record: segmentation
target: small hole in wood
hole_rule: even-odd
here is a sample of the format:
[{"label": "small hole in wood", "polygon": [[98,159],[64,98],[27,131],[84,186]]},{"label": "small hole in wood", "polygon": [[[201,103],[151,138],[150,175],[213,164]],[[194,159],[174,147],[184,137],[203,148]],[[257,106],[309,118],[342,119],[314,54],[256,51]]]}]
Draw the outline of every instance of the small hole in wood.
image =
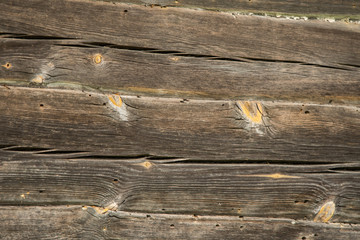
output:
[{"label": "small hole in wood", "polygon": [[240,226],[240,230],[241,229],[245,226]]},{"label": "small hole in wood", "polygon": [[302,237],[302,240],[306,240],[306,237]]},{"label": "small hole in wood", "polygon": [[306,203],[310,201],[309,200],[305,200],[302,202]]},{"label": "small hole in wood", "polygon": [[309,114],[310,112],[309,111],[305,111],[305,114]]},{"label": "small hole in wood", "polygon": [[295,200],[294,203],[299,203],[299,201],[297,200]]},{"label": "small hole in wood", "polygon": [[117,179],[113,179],[113,182],[116,183],[120,180]]},{"label": "small hole in wood", "polygon": [[43,190],[39,190],[39,193],[43,193],[45,191]]},{"label": "small hole in wood", "polygon": [[162,211],[165,211],[167,209],[162,209]]},{"label": "small hole in wood", "polygon": [[171,224],[170,227],[173,228],[174,228],[174,224]]},{"label": "small hole in wood", "polygon": [[10,69],[12,67],[11,63],[7,63],[9,62],[5,63],[4,65],[1,65],[7,69]]},{"label": "small hole in wood", "polygon": [[150,215],[146,215],[147,218],[150,218],[152,216]]},{"label": "small hole in wood", "polygon": [[91,97],[93,95],[89,94],[88,96]]},{"label": "small hole in wood", "polygon": [[244,217],[243,216],[239,216],[239,218],[243,219]]},{"label": "small hole in wood", "polygon": [[129,11],[127,10],[122,11],[125,13],[126,13]]},{"label": "small hole in wood", "polygon": [[106,104],[107,103],[103,103],[104,107]]},{"label": "small hole in wood", "polygon": [[217,227],[219,227],[219,224],[214,225]]},{"label": "small hole in wood", "polygon": [[43,107],[45,105],[41,104],[40,103],[40,107]]},{"label": "small hole in wood", "polygon": [[327,103],[331,104],[333,100],[329,100],[329,102]]}]

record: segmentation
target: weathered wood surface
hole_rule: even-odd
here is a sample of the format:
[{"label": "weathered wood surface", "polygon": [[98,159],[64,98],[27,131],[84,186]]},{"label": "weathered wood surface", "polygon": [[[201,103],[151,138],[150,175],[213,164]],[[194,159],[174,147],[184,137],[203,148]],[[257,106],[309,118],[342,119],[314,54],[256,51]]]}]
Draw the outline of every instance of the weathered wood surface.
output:
[{"label": "weathered wood surface", "polygon": [[[142,94],[151,95],[224,99],[229,98],[234,99],[245,98],[312,102],[340,104],[347,103],[358,103],[360,94],[360,68],[347,66],[335,67],[308,64],[259,60],[239,60],[215,57],[186,56],[182,53],[161,52],[153,50],[139,49],[127,49],[117,45],[102,46],[87,43],[80,41],[15,39],[17,35],[4,35],[0,42],[1,55],[0,63],[3,63],[0,82],[16,85],[24,85],[35,84],[51,87],[101,89],[122,92],[128,94]],[[94,58],[101,55],[101,64],[94,63]],[[354,51],[350,48],[343,55],[350,55]],[[7,62],[12,67],[6,68]]]},{"label": "weathered wood surface", "polygon": [[[39,232],[43,239],[252,239],[256,240],[260,238],[273,239],[292,239],[296,240],[311,239],[326,239],[330,236],[334,239],[342,239],[351,240],[359,238],[359,225],[314,223],[303,221],[291,221],[284,219],[257,219],[252,218],[239,220],[238,217],[225,217],[156,214],[150,215],[139,213],[117,212],[109,211],[104,214],[99,213],[95,208],[76,206],[60,207],[1,207],[0,212],[7,220],[6,224],[0,220],[0,237],[5,240],[20,239],[39,239]],[[71,224],[65,226],[63,222]]]},{"label": "weathered wood surface", "polygon": [[324,0],[305,0],[300,1],[286,0],[228,0],[225,1],[221,0],[114,0],[110,2],[118,2],[144,4],[149,6],[156,5],[164,7],[168,6],[175,7],[180,7],[201,8],[219,11],[238,11],[246,13],[260,13],[275,16],[279,16],[281,12],[287,15],[295,14],[301,16],[309,16],[315,18],[335,17],[339,19],[346,18],[353,18],[358,19],[360,11],[360,5],[358,2],[350,0],[341,1],[331,0],[324,1]]},{"label": "weathered wood surface", "polygon": [[[166,1],[130,1],[140,5],[83,0],[17,1],[0,1],[0,239],[331,239],[359,239],[360,205],[359,176],[360,144],[360,24],[349,21],[328,22],[315,20],[305,21],[241,15],[233,13],[158,6],[171,5]],[[283,12],[308,15],[357,18],[357,4],[344,1],[340,4],[329,0],[328,4],[312,1],[290,2],[234,1],[187,1],[174,2],[176,6],[247,12]]]},{"label": "weathered wood surface", "polygon": [[[12,87],[1,87],[0,92],[0,122],[3,129],[0,133],[3,145],[29,146],[64,150],[89,151],[93,155],[127,156],[148,155],[182,158],[193,160],[234,160],[250,162],[297,163],[325,163],[358,162],[360,155],[360,113],[358,107],[326,104],[325,105],[262,101],[256,102],[249,102],[249,106],[241,106],[237,101],[218,101],[127,96],[122,97],[123,104],[119,107],[112,104],[109,98],[118,97],[117,95],[106,95],[101,93],[63,90],[39,89]],[[262,107],[261,111],[256,107]]]},{"label": "weathered wood surface", "polygon": [[97,206],[115,211],[139,212],[149,214],[153,213],[203,215],[221,215],[245,217],[280,218],[314,221],[322,206],[330,201],[336,204],[332,207],[335,211],[330,216],[332,223],[359,223],[360,215],[359,183],[360,179],[358,172],[359,164],[288,165],[274,164],[246,164],[232,163],[224,164],[183,162],[169,159],[160,160],[149,157],[131,157],[120,159],[111,159],[84,157],[87,153],[74,153],[11,148],[1,150],[2,162],[0,173],[2,184],[0,199],[0,205],[74,205],[84,205]]}]

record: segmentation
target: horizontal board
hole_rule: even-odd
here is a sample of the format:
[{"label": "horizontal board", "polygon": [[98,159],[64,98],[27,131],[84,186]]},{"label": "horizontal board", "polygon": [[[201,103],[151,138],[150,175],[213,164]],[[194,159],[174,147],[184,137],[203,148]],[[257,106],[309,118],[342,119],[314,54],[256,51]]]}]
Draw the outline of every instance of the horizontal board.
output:
[{"label": "horizontal board", "polygon": [[330,67],[348,67],[358,69],[360,65],[360,25],[355,23],[336,22],[330,23],[319,21],[301,21],[251,16],[233,15],[229,13],[224,13],[177,8],[153,8],[135,5],[106,3],[107,2],[57,0],[43,1],[31,0],[27,1],[15,0],[10,2],[0,2],[0,33],[5,36],[9,35],[22,39],[34,38],[47,39],[75,38],[94,42],[99,45],[115,44],[121,47],[136,49],[151,49],[166,52],[173,51],[198,56],[210,55],[222,58],[229,58],[242,59],[250,61],[270,61],[300,64],[314,64]]},{"label": "horizontal board", "polygon": [[0,205],[53,205],[95,205],[107,210],[135,212],[154,214],[226,215],[239,217],[284,218],[298,220],[358,223],[360,218],[359,181],[360,183],[359,164],[327,164],[307,165],[255,164],[221,162],[223,164],[195,163],[175,159],[157,158],[153,156],[130,156],[121,158],[92,156],[87,153],[29,148],[9,147],[0,150],[1,165],[0,170],[1,185],[0,192]]},{"label": "horizontal board", "polygon": [[0,236],[3,240],[18,239],[139,239],[257,239],[261,238],[274,239],[287,239],[291,240],[306,239],[346,239],[350,240],[359,238],[359,225],[311,223],[306,221],[272,220],[260,220],[256,219],[246,220],[241,220],[237,218],[190,216],[177,216],[159,215],[131,214],[124,212],[115,212],[108,214],[100,215],[92,208],[83,210],[78,206],[63,207],[0,207],[0,215],[4,218],[0,222],[1,231]]},{"label": "horizontal board", "polygon": [[214,56],[192,56],[177,52],[161,52],[149,49],[134,49],[113,45],[102,46],[81,40],[60,40],[16,39],[5,37],[0,40],[0,63],[5,64],[0,69],[0,83],[11,85],[21,85],[26,86],[30,84],[55,88],[74,88],[111,89],[134,95],[191,97],[213,99],[237,99],[242,98],[295,101],[341,104],[358,104],[360,100],[360,68],[349,67],[334,68],[313,64],[292,63],[287,62],[244,60],[218,57]]},{"label": "horizontal board", "polygon": [[352,17],[359,18],[359,8],[360,6],[357,2],[349,0],[342,1],[341,3],[335,0],[326,1],[322,0],[318,1],[312,0],[303,1],[281,0],[259,0],[255,1],[251,0],[242,1],[234,0],[229,0],[225,1],[219,0],[144,0],[114,0],[111,2],[120,2],[140,4],[145,4],[149,6],[156,5],[164,7],[168,6],[175,7],[181,7],[202,8],[220,11],[234,11],[259,13],[266,13],[270,15],[272,14],[279,13],[296,14],[302,16],[325,17],[329,15],[337,18]]},{"label": "horizontal board", "polygon": [[[323,105],[264,101],[215,101],[188,99],[162,98],[110,95],[99,92],[92,92],[31,88],[23,88],[3,86],[0,90],[0,124],[3,128],[0,133],[1,145],[31,146],[35,147],[77,151],[88,151],[93,155],[106,156],[110,155],[114,156],[149,155],[182,158],[193,160],[233,160],[251,162],[298,163],[302,164],[323,163],[358,162],[360,154],[360,113],[358,107],[327,104]],[[113,105],[117,100],[121,101],[120,105]]]}]

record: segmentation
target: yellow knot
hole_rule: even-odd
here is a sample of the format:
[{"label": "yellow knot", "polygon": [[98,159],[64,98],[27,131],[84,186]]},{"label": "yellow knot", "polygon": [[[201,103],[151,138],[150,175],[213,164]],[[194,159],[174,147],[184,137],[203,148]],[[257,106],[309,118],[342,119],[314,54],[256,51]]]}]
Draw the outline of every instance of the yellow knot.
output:
[{"label": "yellow knot", "polygon": [[103,60],[103,58],[101,54],[95,54],[93,57],[93,62],[96,64],[101,64]]},{"label": "yellow knot", "polygon": [[263,108],[261,104],[257,102],[253,101],[247,101],[241,102],[243,101],[239,101],[237,102],[238,106],[246,117],[249,120],[254,123],[256,123],[258,124],[262,122]]}]

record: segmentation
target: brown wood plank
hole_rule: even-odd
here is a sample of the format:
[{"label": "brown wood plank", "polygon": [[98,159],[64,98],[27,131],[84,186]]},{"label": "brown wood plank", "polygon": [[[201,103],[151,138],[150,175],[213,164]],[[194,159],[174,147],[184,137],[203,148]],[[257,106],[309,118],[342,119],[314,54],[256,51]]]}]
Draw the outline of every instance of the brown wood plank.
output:
[{"label": "brown wood plank", "polygon": [[296,1],[290,0],[245,0],[241,1],[237,0],[229,0],[225,1],[219,0],[176,0],[178,1],[170,0],[114,0],[111,2],[120,2],[151,5],[152,4],[162,6],[202,8],[214,10],[233,11],[260,13],[265,13],[270,14],[281,13],[294,14],[302,16],[325,17],[328,15],[333,15],[338,18],[347,16],[350,17],[358,17],[360,5],[355,1],[349,0],[341,1],[341,2],[334,0],[319,0],[321,1],[309,0]]},{"label": "brown wood plank", "polygon": [[235,16],[231,14],[178,8],[152,8],[135,5],[105,3],[107,2],[56,0],[46,1],[4,1],[0,2],[0,30],[1,34],[12,33],[13,37],[24,38],[58,39],[63,38],[78,38],[94,42],[100,45],[113,44],[130,48],[149,48],[161,51],[178,51],[184,54],[190,54],[198,56],[209,55],[224,58],[237,58],[254,61],[296,62],[306,64],[316,64],[329,67],[344,67],[344,63],[358,68],[360,64],[360,29],[359,24],[340,22],[330,23],[319,21],[299,21],[251,16]]},{"label": "brown wood plank", "polygon": [[186,99],[122,96],[123,105],[119,107],[113,105],[110,99],[119,99],[118,95],[107,95],[102,93],[62,90],[8,87],[0,88],[0,121],[2,129],[0,133],[1,145],[32,146],[36,147],[77,151],[89,151],[93,154],[123,156],[136,155],[146,155],[165,156],[198,160],[237,160],[241,161],[321,163],[358,162],[360,154],[359,107],[327,104],[323,105],[264,101],[217,101]]},{"label": "brown wood plank", "polygon": [[308,239],[359,239],[359,225],[314,223],[306,221],[293,221],[285,219],[250,219],[246,220],[235,217],[222,217],[170,215],[162,214],[155,215],[139,214],[131,214],[124,212],[112,212],[100,215],[94,208],[89,207],[84,211],[80,206],[70,206],[66,207],[0,207],[0,214],[1,218],[0,225],[1,229],[0,234],[1,239],[7,240],[14,239],[257,239],[261,238],[272,239],[287,239],[291,240]]},{"label": "brown wood plank", "polygon": [[315,165],[269,164],[251,164],[232,162],[213,163],[209,162],[193,163],[179,159],[164,159],[152,157],[107,157],[49,149],[45,150],[30,148],[9,147],[0,150],[1,167],[0,172],[1,183],[0,196],[0,205],[94,205],[108,209],[133,212],[202,215],[223,215],[244,217],[283,218],[314,221],[324,203],[334,203],[333,210],[326,221],[358,223],[360,218],[359,181],[360,183],[359,164],[319,164]]},{"label": "brown wood plank", "polygon": [[58,148],[64,150],[88,151],[102,155],[149,155],[185,158],[196,160],[232,160],[274,162],[323,162],[327,163],[346,162],[357,162],[360,156],[359,111],[357,107],[279,102],[231,101],[216,101],[185,99],[122,96],[123,105],[119,107],[113,105],[110,99],[118,99],[119,95],[107,95],[102,93],[60,90],[7,87],[0,87],[0,120],[2,128],[0,135],[1,145],[32,146],[46,148]]},{"label": "brown wood plank", "polygon": [[[133,94],[224,99],[237,99],[241,98],[264,99],[326,103],[349,103],[356,104],[360,102],[360,75],[359,68],[349,67],[340,69],[294,63],[257,61],[249,61],[212,57],[181,56],[183,53],[169,52],[160,52],[152,50],[138,49],[119,49],[115,46],[100,46],[87,43],[81,40],[39,40],[2,38],[0,42],[0,63],[4,63],[0,70],[0,83],[11,85],[35,85],[62,88],[72,88],[77,87],[112,89],[128,94]],[[101,62],[93,62],[97,56]]]}]

